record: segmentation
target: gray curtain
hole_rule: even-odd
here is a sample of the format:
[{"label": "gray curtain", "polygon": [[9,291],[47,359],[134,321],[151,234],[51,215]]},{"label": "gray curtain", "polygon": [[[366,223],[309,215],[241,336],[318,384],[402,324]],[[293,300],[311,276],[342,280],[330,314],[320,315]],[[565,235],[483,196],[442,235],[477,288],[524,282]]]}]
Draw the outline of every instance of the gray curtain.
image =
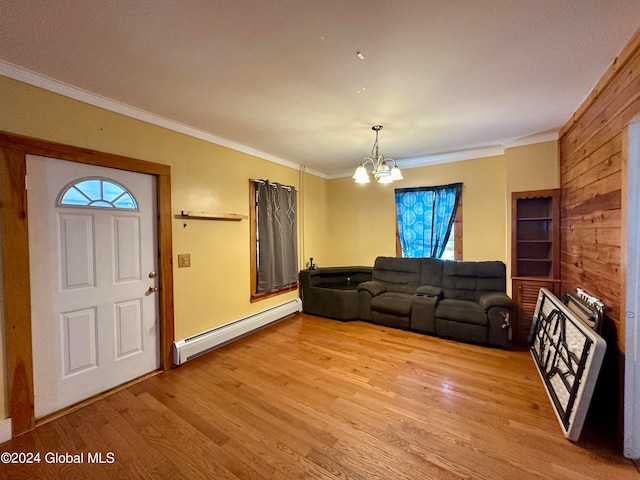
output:
[{"label": "gray curtain", "polygon": [[257,227],[258,243],[257,288],[258,292],[264,292],[296,282],[298,278],[296,192],[295,188],[265,181],[257,183]]}]

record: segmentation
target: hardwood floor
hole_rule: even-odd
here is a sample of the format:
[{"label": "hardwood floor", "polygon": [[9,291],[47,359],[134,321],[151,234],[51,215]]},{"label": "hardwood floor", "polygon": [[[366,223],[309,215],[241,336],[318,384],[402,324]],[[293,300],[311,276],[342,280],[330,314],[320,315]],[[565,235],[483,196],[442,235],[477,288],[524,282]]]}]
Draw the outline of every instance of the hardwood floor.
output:
[{"label": "hardwood floor", "polygon": [[[0,466],[0,478],[75,478],[110,479],[119,478],[288,479],[300,478],[369,480],[422,479],[640,479],[636,465],[621,456],[610,443],[585,430],[578,445],[565,440],[528,352],[499,350],[448,341],[359,322],[345,323],[300,314],[170,371],[152,377],[41,426],[0,446],[0,452],[40,453],[40,464]],[[75,455],[76,464],[47,462],[57,459],[47,452]],[[98,453],[105,463],[96,464]]]}]

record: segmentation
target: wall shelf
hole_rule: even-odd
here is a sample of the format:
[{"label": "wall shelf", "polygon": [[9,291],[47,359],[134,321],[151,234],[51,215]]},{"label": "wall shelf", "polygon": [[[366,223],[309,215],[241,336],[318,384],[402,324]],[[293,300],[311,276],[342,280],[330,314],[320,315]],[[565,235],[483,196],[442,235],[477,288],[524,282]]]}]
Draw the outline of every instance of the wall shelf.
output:
[{"label": "wall shelf", "polygon": [[216,213],[202,212],[184,211],[181,212],[181,216],[191,218],[198,219],[219,220],[234,221],[238,221],[249,218],[247,215],[228,213]]}]

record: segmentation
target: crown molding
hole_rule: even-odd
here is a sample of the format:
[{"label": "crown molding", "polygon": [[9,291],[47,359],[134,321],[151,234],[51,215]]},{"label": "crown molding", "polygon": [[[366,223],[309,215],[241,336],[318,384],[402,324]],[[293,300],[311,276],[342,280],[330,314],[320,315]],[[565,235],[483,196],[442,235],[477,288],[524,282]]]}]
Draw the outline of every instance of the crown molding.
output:
[{"label": "crown molding", "polygon": [[[483,158],[504,155],[505,150],[516,147],[524,146],[551,141],[557,141],[559,137],[559,129],[556,129],[547,131],[506,142],[502,144],[471,149],[422,156],[398,160],[396,162],[399,167],[403,169],[417,168],[424,166]],[[327,178],[332,179],[347,177],[353,175],[353,169],[349,172],[345,171],[328,176]]]},{"label": "crown molding", "polygon": [[[160,127],[183,134],[217,145],[232,149],[250,155],[287,167],[300,170],[302,165],[298,163],[272,155],[245,145],[146,111],[108,98],[57,80],[0,59],[0,75],[94,106]],[[305,172],[323,178],[329,178],[324,174],[315,170],[305,168]]]},{"label": "crown molding", "polygon": [[413,168],[430,165],[460,161],[504,155],[504,147],[501,145],[494,145],[479,148],[429,155],[401,160],[397,162],[399,167],[404,168]]},{"label": "crown molding", "polygon": [[516,139],[503,143],[505,149],[523,146],[551,141],[557,141],[559,138],[559,132],[560,128],[549,130],[532,135],[527,136]]},{"label": "crown molding", "polygon": [[[163,128],[180,133],[217,145],[260,158],[267,161],[297,170],[325,179],[333,179],[351,176],[353,172],[348,171],[332,174],[327,174],[307,168],[300,164],[256,149],[248,146],[140,109],[85,90],[0,59],[0,75],[91,105]],[[403,159],[397,161],[398,166],[406,169],[424,166],[503,155],[505,149],[550,141],[557,141],[559,137],[559,129],[555,129],[502,143],[503,144]]]},{"label": "crown molding", "polygon": [[[473,149],[442,153],[404,159],[400,160],[396,160],[396,164],[402,169],[418,168],[424,166],[461,161],[503,155],[504,153],[504,148],[501,144]],[[349,172],[342,172],[329,176],[330,179],[343,178],[353,175],[353,169]],[[354,164],[354,169],[358,165]]]}]

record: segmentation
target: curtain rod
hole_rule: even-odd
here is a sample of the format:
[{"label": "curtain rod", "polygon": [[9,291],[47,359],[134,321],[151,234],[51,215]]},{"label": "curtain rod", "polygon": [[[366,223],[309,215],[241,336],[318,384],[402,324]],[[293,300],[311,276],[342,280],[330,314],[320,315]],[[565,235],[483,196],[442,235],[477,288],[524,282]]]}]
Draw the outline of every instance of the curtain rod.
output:
[{"label": "curtain rod", "polygon": [[270,182],[266,180],[250,178],[249,181],[255,182],[263,184],[268,183],[274,187],[274,188],[278,185],[279,185],[283,188],[291,190],[292,189],[296,191],[298,191],[299,190],[295,187],[282,184],[275,182]]}]

